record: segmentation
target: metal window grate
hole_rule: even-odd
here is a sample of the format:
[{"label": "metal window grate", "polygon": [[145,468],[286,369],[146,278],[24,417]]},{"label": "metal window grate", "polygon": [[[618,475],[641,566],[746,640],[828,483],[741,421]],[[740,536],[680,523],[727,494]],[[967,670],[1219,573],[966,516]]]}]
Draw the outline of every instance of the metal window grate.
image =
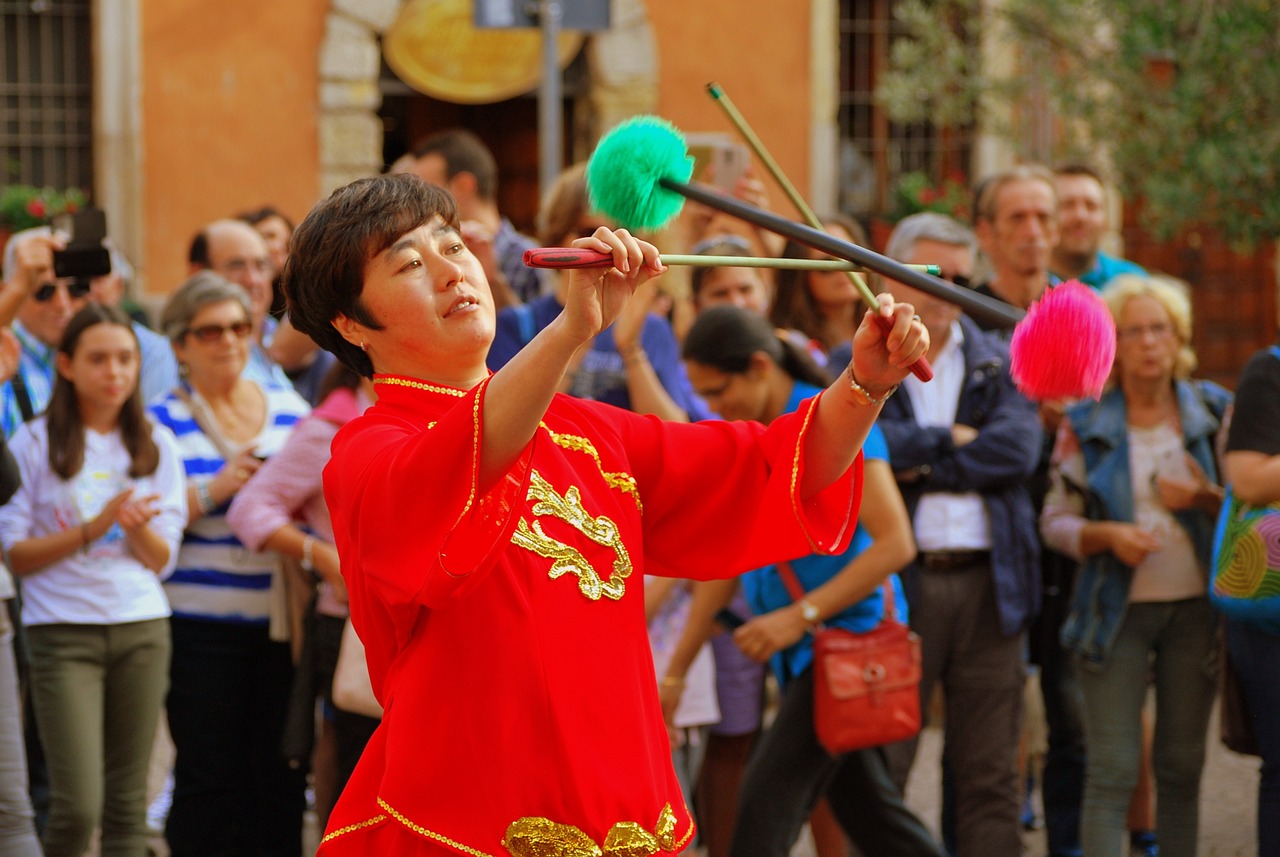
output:
[{"label": "metal window grate", "polygon": [[0,0],[0,169],[3,182],[91,190],[93,185],[91,0]]},{"label": "metal window grate", "polygon": [[907,124],[891,122],[874,99],[879,76],[887,66],[892,40],[903,32],[893,15],[894,0],[841,0],[839,25],[840,43],[840,96],[838,120],[840,142],[841,210],[862,218],[882,213],[892,208],[892,192],[899,178],[907,172],[924,171],[938,180],[946,174],[957,172],[967,175],[971,149],[971,129],[941,129],[928,122]]}]

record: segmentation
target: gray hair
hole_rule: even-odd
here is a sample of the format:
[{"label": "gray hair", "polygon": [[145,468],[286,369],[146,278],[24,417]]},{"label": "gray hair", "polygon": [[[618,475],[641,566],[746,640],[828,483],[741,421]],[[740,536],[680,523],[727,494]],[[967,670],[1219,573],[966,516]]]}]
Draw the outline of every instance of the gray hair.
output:
[{"label": "gray hair", "polygon": [[248,317],[251,312],[248,294],[244,288],[227,280],[219,274],[207,269],[196,273],[183,282],[167,301],[161,314],[160,325],[164,335],[173,342],[179,341],[188,330],[191,322],[203,307],[232,300],[243,308]]},{"label": "gray hair", "polygon": [[933,212],[923,212],[906,217],[896,225],[886,245],[885,256],[901,261],[910,256],[919,241],[926,240],[948,245],[959,246],[972,250],[975,244],[975,235],[970,229],[951,217]]}]

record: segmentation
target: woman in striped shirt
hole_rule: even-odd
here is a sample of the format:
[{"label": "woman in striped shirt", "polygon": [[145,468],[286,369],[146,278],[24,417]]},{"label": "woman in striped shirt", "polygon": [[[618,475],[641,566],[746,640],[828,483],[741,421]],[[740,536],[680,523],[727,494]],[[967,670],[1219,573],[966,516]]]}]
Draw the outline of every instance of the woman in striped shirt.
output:
[{"label": "woman in striped shirt", "polygon": [[167,715],[176,750],[174,797],[165,832],[173,855],[218,853],[300,855],[305,782],[303,770],[290,768],[279,751],[292,671],[291,653],[271,604],[282,583],[276,576],[274,555],[250,551],[232,533],[225,520],[227,505],[265,459],[282,447],[296,422],[307,413],[307,404],[291,390],[264,387],[244,376],[252,328],[245,290],[206,270],[191,277],[171,297],[160,319],[185,377],[181,385],[151,408],[158,421],[171,429],[177,438],[187,478],[190,518],[179,552],[176,570],[164,586],[172,607],[173,653]]}]

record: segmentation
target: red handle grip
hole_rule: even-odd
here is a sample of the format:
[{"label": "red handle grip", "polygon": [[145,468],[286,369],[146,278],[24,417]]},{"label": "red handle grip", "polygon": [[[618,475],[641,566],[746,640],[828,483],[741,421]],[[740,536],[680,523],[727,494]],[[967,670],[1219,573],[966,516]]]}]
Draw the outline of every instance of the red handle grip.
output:
[{"label": "red handle grip", "polygon": [[[922,357],[910,366],[911,373],[923,382],[929,382],[933,377],[933,370],[926,357]],[[873,317],[882,331],[887,335],[892,331],[894,324],[891,319],[876,313]]]},{"label": "red handle grip", "polygon": [[532,248],[524,251],[523,261],[526,266],[533,268],[566,269],[611,267],[613,263],[612,254],[601,251],[568,247],[551,248]]}]

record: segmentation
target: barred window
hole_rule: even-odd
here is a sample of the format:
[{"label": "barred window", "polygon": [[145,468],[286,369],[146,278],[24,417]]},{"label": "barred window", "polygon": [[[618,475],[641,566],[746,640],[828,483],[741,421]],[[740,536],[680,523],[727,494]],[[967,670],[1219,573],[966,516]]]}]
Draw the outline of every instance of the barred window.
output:
[{"label": "barred window", "polygon": [[92,58],[90,0],[0,0],[0,166],[3,182],[93,190],[93,149]]},{"label": "barred window", "polygon": [[972,129],[944,129],[927,122],[906,124],[891,122],[874,97],[879,77],[888,66],[891,42],[902,33],[902,25],[893,17],[894,0],[840,0],[840,99],[838,120],[840,143],[840,209],[861,219],[888,212],[893,206],[893,193],[902,174],[920,171],[939,181],[946,175],[969,174]]}]

